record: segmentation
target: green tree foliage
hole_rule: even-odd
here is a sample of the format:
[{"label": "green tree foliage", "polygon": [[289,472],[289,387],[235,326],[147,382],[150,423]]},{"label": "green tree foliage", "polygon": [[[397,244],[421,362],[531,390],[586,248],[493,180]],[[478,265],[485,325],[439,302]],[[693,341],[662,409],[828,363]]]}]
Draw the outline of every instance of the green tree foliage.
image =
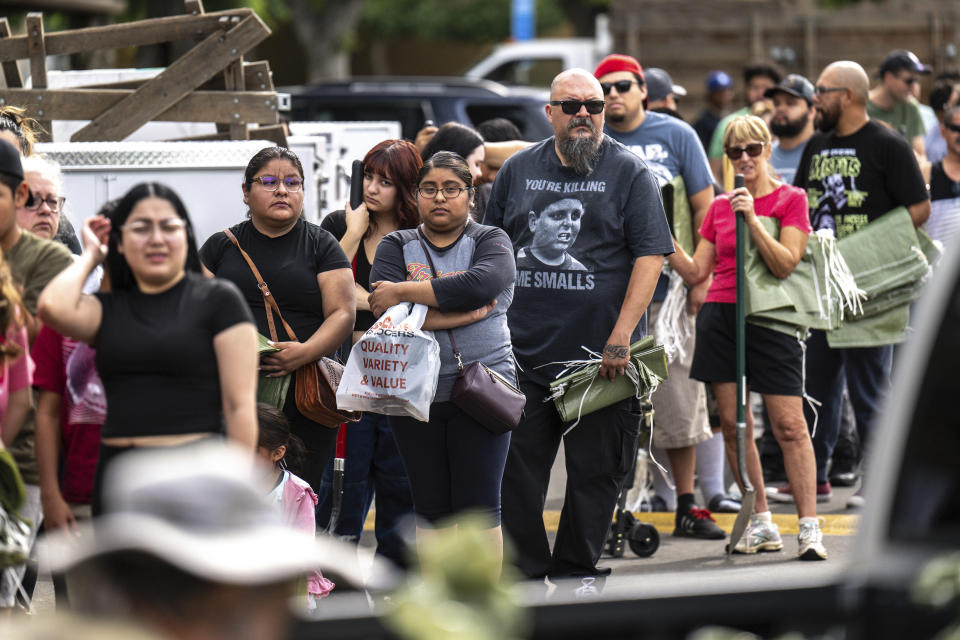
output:
[{"label": "green tree foliage", "polygon": [[[510,0],[368,0],[363,15],[363,27],[368,31],[377,33],[380,37],[414,36],[427,39],[479,42],[495,42],[504,40],[510,36]],[[562,24],[564,17],[560,0],[536,0],[537,33],[546,33]]]}]

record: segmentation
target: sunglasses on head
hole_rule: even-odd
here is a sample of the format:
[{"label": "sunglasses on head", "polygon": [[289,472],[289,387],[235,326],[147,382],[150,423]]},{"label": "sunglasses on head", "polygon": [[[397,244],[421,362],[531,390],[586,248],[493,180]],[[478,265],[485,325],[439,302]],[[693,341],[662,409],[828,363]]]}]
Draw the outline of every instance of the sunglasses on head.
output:
[{"label": "sunglasses on head", "polygon": [[600,83],[604,95],[608,95],[612,87],[616,89],[619,94],[630,92],[632,84],[640,84],[633,80],[626,79],[614,82],[606,82]]},{"label": "sunglasses on head", "polygon": [[573,115],[579,113],[581,107],[585,107],[588,114],[595,115],[600,113],[604,110],[605,101],[601,100],[589,100],[585,101],[569,100],[552,100],[549,105],[556,106],[560,106],[564,114]]},{"label": "sunglasses on head", "polygon": [[763,152],[764,143],[750,143],[744,146],[731,146],[726,148],[725,151],[726,155],[732,160],[740,159],[743,153],[746,152],[751,157],[757,157]]},{"label": "sunglasses on head", "polygon": [[945,122],[944,127],[948,130],[955,133],[960,133],[960,125]]}]

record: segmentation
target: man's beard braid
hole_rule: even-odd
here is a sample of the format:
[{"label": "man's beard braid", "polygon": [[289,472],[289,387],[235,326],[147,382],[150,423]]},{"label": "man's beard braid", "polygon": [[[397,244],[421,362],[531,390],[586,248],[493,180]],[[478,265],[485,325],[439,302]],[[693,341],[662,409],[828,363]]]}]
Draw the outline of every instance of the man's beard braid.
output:
[{"label": "man's beard braid", "polygon": [[[567,137],[559,142],[560,151],[570,167],[579,174],[585,176],[592,173],[599,151],[603,136],[590,137]],[[574,118],[568,127],[568,131],[586,122],[595,135],[596,130],[589,118],[578,119]]]}]

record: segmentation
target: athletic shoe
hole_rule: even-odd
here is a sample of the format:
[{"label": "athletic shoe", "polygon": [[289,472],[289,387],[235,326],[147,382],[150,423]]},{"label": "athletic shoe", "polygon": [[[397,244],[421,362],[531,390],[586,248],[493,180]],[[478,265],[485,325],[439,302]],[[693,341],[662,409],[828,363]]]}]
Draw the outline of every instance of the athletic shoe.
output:
[{"label": "athletic shoe", "polygon": [[822,533],[820,527],[820,523],[824,518],[818,518],[817,522],[802,524],[799,525],[798,541],[799,546],[798,553],[799,560],[826,560],[828,555],[822,541]]},{"label": "athletic shoe", "polygon": [[741,502],[723,494],[717,494],[708,502],[708,508],[711,512],[722,513],[738,513],[741,507]]},{"label": "athletic shoe", "polygon": [[[775,501],[785,503],[794,503],[794,497],[789,484],[778,488],[766,487],[766,493],[767,497]],[[816,502],[821,503],[828,502],[832,497],[832,489],[829,481],[825,483],[818,483],[816,491]]]},{"label": "athletic shoe", "polygon": [[861,488],[856,491],[855,493],[848,497],[846,504],[847,508],[861,508],[865,506],[865,501],[863,495],[863,488],[861,484]]},{"label": "athletic shoe", "polygon": [[753,554],[762,551],[780,551],[784,546],[777,525],[770,521],[761,521],[754,516],[743,535],[734,548],[734,553]]},{"label": "athletic shoe", "polygon": [[726,533],[717,525],[709,510],[694,506],[685,513],[676,513],[674,536],[704,539],[722,539],[726,537]]}]

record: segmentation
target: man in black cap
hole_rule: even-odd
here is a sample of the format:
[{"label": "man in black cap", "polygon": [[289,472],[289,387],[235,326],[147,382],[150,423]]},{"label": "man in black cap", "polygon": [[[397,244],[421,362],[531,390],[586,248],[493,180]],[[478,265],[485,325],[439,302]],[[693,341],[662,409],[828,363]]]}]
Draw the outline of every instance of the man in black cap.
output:
[{"label": "man in black cap", "polygon": [[773,143],[770,162],[784,183],[792,184],[800,159],[807,142],[814,133],[813,123],[815,111],[813,106],[814,88],[811,82],[801,75],[789,74],[778,85],[765,91],[764,97],[773,100],[774,112],[770,125],[771,132],[779,139]]},{"label": "man in black cap", "polygon": [[684,87],[674,84],[672,78],[665,70],[658,68],[647,68],[644,75],[647,87],[647,110],[667,109],[675,114],[678,110],[676,96],[687,96],[687,91]]},{"label": "man in black cap", "polygon": [[913,52],[903,50],[893,50],[884,60],[878,69],[879,84],[870,90],[867,105],[867,112],[870,118],[885,122],[901,133],[910,143],[918,157],[918,161],[925,161],[925,150],[924,137],[926,130],[917,104],[912,93],[913,85],[920,83],[920,75],[930,73],[930,67],[922,63]]}]

